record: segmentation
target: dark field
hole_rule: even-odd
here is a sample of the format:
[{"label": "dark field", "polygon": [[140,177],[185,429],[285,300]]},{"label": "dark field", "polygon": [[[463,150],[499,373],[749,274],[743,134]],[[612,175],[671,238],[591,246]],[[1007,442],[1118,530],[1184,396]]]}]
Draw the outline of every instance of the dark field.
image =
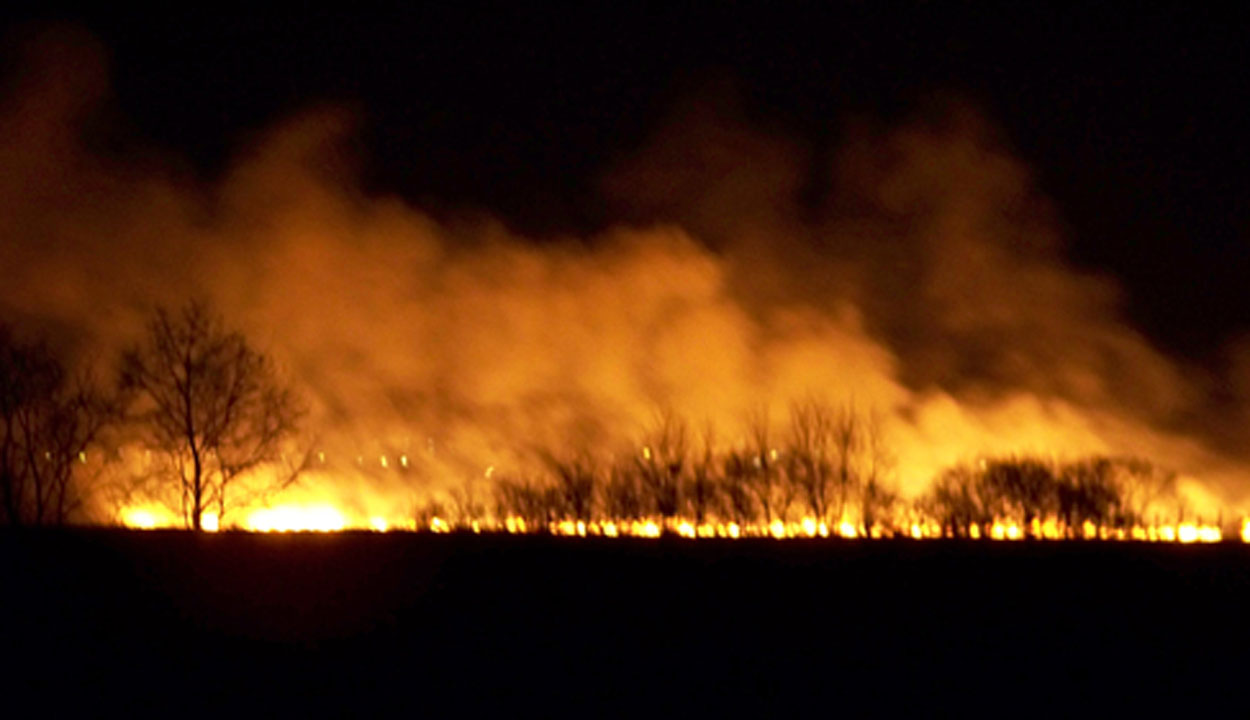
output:
[{"label": "dark field", "polygon": [[651,715],[779,715],[785,708],[895,715],[910,710],[956,711],[977,716],[1058,711],[1063,715],[1204,701],[1244,684],[1250,640],[1250,546],[1171,546],[1122,543],[1031,543],[565,540],[552,538],[391,534],[269,535],[83,531],[0,535],[5,700],[36,711],[179,715],[283,715],[513,711],[523,717],[639,710]]}]

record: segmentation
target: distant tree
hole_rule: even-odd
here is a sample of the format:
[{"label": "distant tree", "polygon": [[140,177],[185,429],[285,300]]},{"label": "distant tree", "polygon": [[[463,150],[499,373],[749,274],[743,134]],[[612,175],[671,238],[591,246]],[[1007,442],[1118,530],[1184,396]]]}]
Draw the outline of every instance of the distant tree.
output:
[{"label": "distant tree", "polygon": [[587,452],[577,457],[566,459],[559,458],[550,453],[542,453],[543,459],[552,473],[554,482],[552,501],[554,514],[560,519],[578,520],[587,522],[591,520],[599,484],[599,475],[595,462]]},{"label": "distant tree", "polygon": [[776,519],[783,519],[794,498],[794,487],[779,465],[779,453],[773,442],[772,433],[767,413],[762,410],[752,415],[749,421],[749,445],[746,451],[745,463],[735,462],[733,470],[744,472],[747,480],[746,485],[753,493],[762,515],[762,522],[769,523]]},{"label": "distant tree", "polygon": [[860,519],[867,533],[880,521],[892,519],[899,505],[900,500],[893,474],[896,459],[887,442],[879,416],[874,414],[867,417],[862,424],[863,440],[862,446],[863,454],[859,492]]},{"label": "distant tree", "polygon": [[1164,500],[1175,500],[1177,476],[1175,472],[1157,466],[1145,459],[1134,457],[1118,457],[1110,460],[1114,468],[1113,482],[1121,499],[1125,520],[1133,524],[1144,524],[1151,508]]},{"label": "distant tree", "polygon": [[639,520],[646,514],[646,502],[637,476],[632,458],[619,462],[611,467],[603,492],[604,510],[606,516],[612,520]]},{"label": "distant tree", "polygon": [[12,525],[64,524],[81,503],[86,490],[83,486],[87,452],[105,427],[117,418],[116,403],[95,389],[86,375],[73,376],[45,344],[21,342],[7,326],[0,325],[0,522]]},{"label": "distant tree", "polygon": [[689,435],[687,426],[681,419],[666,411],[658,419],[651,431],[646,435],[641,452],[634,459],[641,487],[656,514],[665,519],[674,518],[681,509],[683,480],[689,467],[688,449]]},{"label": "distant tree", "polygon": [[1053,521],[1070,537],[1081,536],[1087,523],[1097,528],[1109,527],[1125,529],[1144,522],[1149,506],[1174,494],[1175,475],[1158,469],[1141,459],[1093,456],[1059,464],[1032,457],[1011,457],[983,460],[975,466],[959,465],[941,472],[923,503],[926,511],[952,533],[962,535],[973,525],[986,526],[997,520],[1008,520],[1021,524],[1026,533],[1033,533],[1033,522]]},{"label": "distant tree", "polygon": [[497,516],[504,519],[511,517],[522,519],[530,530],[545,530],[550,522],[557,519],[557,511],[553,504],[556,498],[554,489],[528,478],[514,478],[502,477],[495,483],[495,500]]},{"label": "distant tree", "polygon": [[719,495],[723,498],[726,514],[735,522],[744,526],[755,522],[758,516],[758,511],[752,490],[753,465],[754,455],[750,453],[730,451],[723,460]]},{"label": "distant tree", "polygon": [[[133,414],[144,431],[150,448],[166,457],[171,473],[167,480],[176,486],[186,524],[200,531],[204,512],[216,507],[220,516],[229,508],[228,493],[234,481],[244,474],[279,458],[283,443],[295,433],[302,410],[295,396],[280,380],[271,360],[251,347],[242,334],[225,329],[222,319],[203,302],[191,302],[175,313],[159,308],[149,323],[144,341],[123,354],[121,387],[135,396]],[[274,483],[292,481],[292,475],[276,476]]]},{"label": "distant tree", "polygon": [[984,526],[993,521],[992,501],[984,497],[980,474],[970,466],[961,464],[948,468],[941,472],[935,480],[927,498],[922,503],[927,513],[941,525],[946,536],[965,537],[972,526]]},{"label": "distant tree", "polygon": [[1061,470],[1059,493],[1059,515],[1066,526],[1074,531],[1088,522],[1099,528],[1106,526],[1121,527],[1131,525],[1136,520],[1125,503],[1124,488],[1119,481],[1117,463],[1106,457],[1094,457],[1067,465]]},{"label": "distant tree", "polygon": [[993,506],[988,508],[996,518],[1016,520],[1030,533],[1033,521],[1055,516],[1058,511],[1060,490],[1054,464],[1035,458],[1021,457],[988,460],[981,471],[981,481],[984,486],[983,495],[993,498]]},{"label": "distant tree", "polygon": [[463,527],[471,526],[473,522],[483,520],[486,515],[486,504],[480,499],[474,482],[467,481],[461,485],[453,488],[449,493],[450,503],[449,507],[451,520],[458,526]]},{"label": "distant tree", "polygon": [[717,466],[714,449],[715,445],[714,432],[709,423],[702,435],[702,452],[693,458],[691,472],[684,493],[689,510],[696,525],[702,525],[707,521],[709,513],[714,512],[717,504],[719,483],[716,476]]},{"label": "distant tree", "polygon": [[852,406],[833,406],[814,399],[792,404],[784,465],[789,486],[797,490],[807,512],[818,520],[833,523],[844,519],[849,509],[857,513],[866,532],[877,522],[889,516],[898,498],[891,486],[893,459],[876,416],[858,411]]},{"label": "distant tree", "polygon": [[832,417],[832,440],[834,483],[836,501],[835,510],[838,519],[844,516],[847,504],[854,499],[861,489],[871,457],[869,450],[869,434],[866,420],[851,407],[847,406],[839,409]]},{"label": "distant tree", "polygon": [[786,471],[791,481],[800,490],[800,497],[808,513],[818,521],[827,522],[834,520],[832,511],[835,504],[834,472],[831,460],[833,453],[834,415],[829,407],[814,400],[791,405],[789,434],[786,452]]}]

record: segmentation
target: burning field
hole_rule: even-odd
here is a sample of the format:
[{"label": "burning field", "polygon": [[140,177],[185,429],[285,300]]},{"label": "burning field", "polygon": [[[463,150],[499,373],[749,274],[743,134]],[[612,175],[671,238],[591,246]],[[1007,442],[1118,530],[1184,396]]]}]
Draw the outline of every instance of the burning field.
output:
[{"label": "burning field", "polygon": [[[572,112],[547,95],[526,113],[478,100],[472,61],[425,83],[431,98],[401,102],[405,144],[386,145],[383,123],[349,93],[265,104],[235,133],[180,153],[126,118],[136,92],[127,75],[166,77],[76,24],[19,24],[5,35],[0,124],[0,601],[5,647],[24,661],[15,677],[52,714],[67,676],[92,712],[218,714],[258,695],[248,714],[348,714],[439,707],[545,716],[551,708],[590,715],[639,703],[654,714],[777,713],[781,706],[986,709],[992,687],[1016,703],[1109,695],[1110,667],[1158,693],[1187,694],[1240,668],[1216,662],[1212,646],[1247,647],[1244,594],[1250,589],[1250,356],[1234,302],[1201,353],[1143,319],[1152,297],[1200,293],[1178,281],[1148,286],[1089,248],[1127,248],[1068,218],[1073,192],[1055,194],[1057,169],[1025,139],[1040,132],[997,96],[927,85],[887,111],[851,109],[820,121],[768,114],[769,93],[712,77],[651,95],[650,115],[609,122],[611,102],[529,140],[543,112]],[[528,170],[505,150],[529,142],[561,159]],[[364,92],[350,43],[329,74]],[[478,202],[428,188],[481,174]],[[389,187],[387,164],[419,163],[399,173],[423,192]],[[552,146],[563,140],[592,146],[575,162]],[[157,104],[165,139],[179,108]],[[440,147],[458,128],[473,150]],[[714,698],[717,705],[665,705],[672,698]],[[1209,241],[1213,258],[1238,243]]]},{"label": "burning field", "polygon": [[[947,101],[901,125],[858,130],[828,163],[835,182],[815,214],[799,204],[803,151],[702,101],[688,105],[601,180],[617,218],[592,235],[522,237],[489,216],[441,218],[398,198],[362,190],[344,158],[357,121],[344,110],[309,110],[258,135],[213,183],[194,182],[171,169],[100,153],[86,140],[109,88],[101,50],[73,33],[31,40],[2,118],[6,181],[0,188],[2,296],[13,384],[37,345],[65,379],[92,370],[91,398],[112,394],[116,378],[132,370],[118,417],[63,454],[65,499],[54,522],[253,529],[518,528],[576,534],[778,535],[1240,538],[1247,471],[1236,390],[1243,367],[1203,372],[1168,357],[1123,319],[1117,282],[1066,265],[1056,213],[989,119],[962,101]],[[257,381],[289,394],[280,423],[230,448],[210,448],[196,490],[184,483],[206,430],[193,426],[183,439],[151,422],[165,376],[139,377],[138,352],[153,360],[159,317],[175,329],[235,340],[264,368]],[[7,475],[9,522],[47,522],[34,466]]]}]

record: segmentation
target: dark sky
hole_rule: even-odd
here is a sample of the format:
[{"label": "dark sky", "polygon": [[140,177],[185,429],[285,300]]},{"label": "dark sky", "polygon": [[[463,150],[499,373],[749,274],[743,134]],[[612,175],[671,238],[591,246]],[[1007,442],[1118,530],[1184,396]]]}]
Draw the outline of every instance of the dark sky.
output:
[{"label": "dark sky", "polygon": [[95,32],[112,54],[116,114],[136,145],[156,146],[209,179],[253,132],[293,111],[321,102],[348,104],[365,117],[360,140],[367,184],[432,207],[488,209],[527,233],[593,229],[607,220],[594,180],[643,141],[678,100],[711,79],[733,81],[753,122],[783,130],[821,154],[835,147],[848,117],[865,116],[886,122],[904,117],[931,92],[956,92],[972,99],[1000,126],[1070,230],[1068,258],[1079,265],[1115,275],[1128,290],[1128,317],[1158,343],[1182,357],[1207,358],[1227,339],[1250,327],[1244,284],[1250,276],[1250,196],[1246,45],[1247,25],[1241,18],[1178,6],[1143,12],[1130,8],[1012,4],[987,10],[986,3],[895,5],[872,2],[766,10],[759,4],[711,3],[715,10],[628,3],[606,10],[595,3],[569,7],[435,5],[357,14],[279,11],[241,16],[221,8],[150,11],[41,10],[35,17],[73,20]]}]

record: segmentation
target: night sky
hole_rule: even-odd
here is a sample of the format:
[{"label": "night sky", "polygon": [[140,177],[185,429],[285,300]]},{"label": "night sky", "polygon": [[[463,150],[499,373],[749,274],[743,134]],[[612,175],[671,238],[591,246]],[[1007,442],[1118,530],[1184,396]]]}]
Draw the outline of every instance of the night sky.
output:
[{"label": "night sky", "polygon": [[10,32],[28,32],[31,19],[67,21],[87,27],[111,53],[113,94],[99,122],[103,150],[128,153],[138,148],[210,181],[233,153],[272,121],[322,103],[351,107],[362,117],[356,159],[366,189],[398,194],[434,213],[490,212],[520,232],[536,236],[598,230],[612,220],[597,179],[640,145],[680,100],[712,86],[733,88],[750,123],[796,140],[816,159],[807,180],[812,198],[821,196],[829,179],[821,159],[833,152],[850,122],[901,122],[935,93],[957,94],[978,106],[1002,131],[1066,226],[1066,258],[1076,266],[1114,275],[1126,289],[1125,316],[1161,348],[1178,357],[1214,362],[1222,345],[1250,327],[1243,286],[1250,271],[1247,158],[1245,22],[1205,10],[1055,7],[1029,4],[987,9],[981,4],[791,6],[785,13],[719,3],[716,10],[628,3],[615,7],[495,7],[452,3],[346,14],[302,10],[239,14],[220,7],[148,11],[45,10],[13,17]]}]

